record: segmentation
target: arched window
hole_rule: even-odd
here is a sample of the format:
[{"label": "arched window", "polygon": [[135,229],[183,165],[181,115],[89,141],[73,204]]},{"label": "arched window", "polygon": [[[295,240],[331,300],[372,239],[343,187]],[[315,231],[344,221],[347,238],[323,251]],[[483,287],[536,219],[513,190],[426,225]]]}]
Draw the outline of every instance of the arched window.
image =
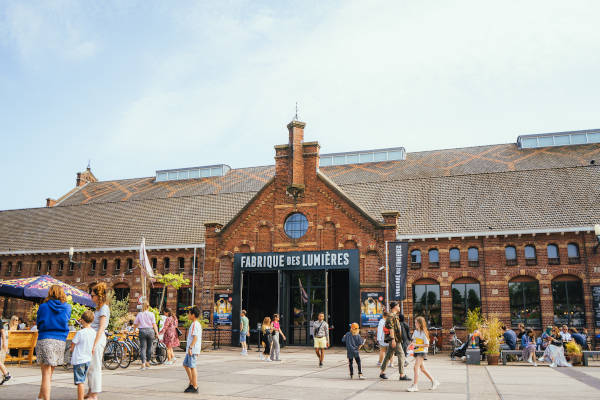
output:
[{"label": "arched window", "polygon": [[64,262],[63,260],[59,260],[58,265],[58,273],[62,273],[64,269]]},{"label": "arched window", "polygon": [[429,265],[431,267],[439,267],[439,251],[436,249],[430,249],[428,253]]},{"label": "arched window", "polygon": [[183,271],[185,268],[185,259],[183,257],[179,257],[178,260],[178,266],[180,271]]},{"label": "arched window", "polygon": [[421,267],[421,251],[416,249],[415,249],[411,251],[411,265],[413,268],[417,268]]},{"label": "arched window", "polygon": [[168,271],[170,267],[170,259],[167,257],[165,257],[163,261],[164,269],[166,271]]},{"label": "arched window", "polygon": [[152,258],[151,261],[152,268],[154,273],[156,273],[157,267],[157,258]]},{"label": "arched window", "polygon": [[115,268],[114,269],[115,274],[119,274],[121,270],[121,261],[120,259],[116,259],[114,263]]},{"label": "arched window", "polygon": [[0,274],[2,270],[2,263],[0,260]]},{"label": "arched window", "polygon": [[481,307],[480,284],[476,280],[469,278],[458,278],[452,285],[452,297],[453,319],[453,324],[457,326],[463,326],[466,319],[467,310],[473,310],[478,307]]},{"label": "arched window", "polygon": [[36,266],[36,273],[39,274],[41,273],[42,263],[41,261],[37,261]]},{"label": "arched window", "polygon": [[533,265],[537,265],[537,258],[535,246],[531,245],[527,245],[526,247],[525,245],[525,255],[526,265],[530,266]]},{"label": "arched window", "polygon": [[468,262],[470,267],[478,267],[479,265],[479,252],[477,247],[470,247],[468,250]]},{"label": "arched window", "polygon": [[577,244],[573,243],[569,243],[567,246],[569,264],[579,264],[580,262],[580,257],[579,248]]},{"label": "arched window", "polygon": [[517,265],[517,257],[516,248],[513,246],[506,246],[505,249],[506,266],[512,266]]},{"label": "arched window", "polygon": [[129,258],[127,260],[127,273],[132,273],[133,271],[133,259]]},{"label": "arched window", "polygon": [[432,280],[422,280],[416,282],[413,286],[413,318],[419,316],[423,316],[426,320],[429,327],[441,327],[441,312],[440,287],[438,283]]},{"label": "arched window", "polygon": [[554,244],[550,244],[547,246],[547,250],[548,264],[552,265],[556,265],[560,264],[560,262],[558,246]]},{"label": "arched window", "polygon": [[123,283],[118,283],[113,287],[114,293],[116,300],[121,301],[125,299],[129,296],[130,290],[130,289],[127,284]]},{"label": "arched window", "polygon": [[9,261],[7,265],[6,275],[10,275],[12,272],[12,262]]},{"label": "arched window", "polygon": [[537,327],[541,327],[541,318],[539,288],[538,280],[528,277],[518,277],[509,282],[509,294],[510,304],[511,324],[515,327],[518,323],[522,323],[526,326]]},{"label": "arched window", "polygon": [[107,270],[107,260],[105,259],[104,258],[101,262],[101,272],[102,274],[106,274]]},{"label": "arched window", "polygon": [[52,269],[52,261],[48,260],[46,263],[46,273],[50,273]]},{"label": "arched window", "polygon": [[97,265],[97,261],[94,259],[92,259],[90,263],[90,270],[89,275],[91,275],[95,274]]},{"label": "arched window", "polygon": [[457,248],[451,248],[449,251],[450,266],[453,267],[459,267],[460,265],[460,250]]},{"label": "arched window", "polygon": [[73,262],[69,262],[69,272],[72,274],[74,270],[74,264]]},{"label": "arched window", "polygon": [[19,274],[21,274],[22,270],[22,261],[17,261],[16,273]]},{"label": "arched window", "polygon": [[583,286],[581,280],[574,276],[564,275],[556,278],[552,281],[552,289],[554,308],[554,321],[555,325],[561,325],[565,324],[569,326],[581,327],[585,327],[585,311]]}]

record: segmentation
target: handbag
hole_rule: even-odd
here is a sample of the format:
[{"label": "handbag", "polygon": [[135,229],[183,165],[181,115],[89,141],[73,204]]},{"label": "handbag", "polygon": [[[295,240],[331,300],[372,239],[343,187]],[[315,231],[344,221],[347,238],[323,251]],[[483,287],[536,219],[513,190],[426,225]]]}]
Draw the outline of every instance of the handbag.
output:
[{"label": "handbag", "polygon": [[178,336],[182,336],[182,334],[181,330],[177,327],[176,328],[177,336],[180,337]]}]

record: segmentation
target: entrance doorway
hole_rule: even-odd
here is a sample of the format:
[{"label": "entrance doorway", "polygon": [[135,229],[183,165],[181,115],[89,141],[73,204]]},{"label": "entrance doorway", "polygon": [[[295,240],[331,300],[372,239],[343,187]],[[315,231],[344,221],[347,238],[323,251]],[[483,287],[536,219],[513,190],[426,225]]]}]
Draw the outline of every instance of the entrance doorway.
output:
[{"label": "entrance doorway", "polygon": [[278,312],[278,276],[277,272],[253,272],[253,273],[243,273],[243,282],[242,309],[247,310],[247,316],[250,322],[250,330],[256,329],[258,323],[262,324],[264,317],[268,316],[272,318],[273,314]]},{"label": "entrance doorway", "polygon": [[349,329],[349,325],[353,322],[361,323],[358,321],[350,321],[349,296],[349,275],[347,270],[333,270],[329,272],[328,282],[329,290],[328,298],[329,300],[329,325],[335,328],[330,333],[330,339],[334,345],[342,345],[342,338]]}]

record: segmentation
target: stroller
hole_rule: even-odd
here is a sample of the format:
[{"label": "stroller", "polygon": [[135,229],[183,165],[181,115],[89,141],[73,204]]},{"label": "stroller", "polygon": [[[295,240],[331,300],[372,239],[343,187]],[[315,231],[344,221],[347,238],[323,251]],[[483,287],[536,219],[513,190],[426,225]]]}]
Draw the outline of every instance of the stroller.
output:
[{"label": "stroller", "polygon": [[[461,340],[459,339],[458,338],[455,332],[455,328],[453,327],[449,332],[450,336],[449,340],[451,347],[452,351],[451,349],[450,356],[451,360],[455,360],[457,356],[457,352],[459,351],[463,344]],[[466,352],[466,348],[465,347],[464,352]]]},{"label": "stroller", "polygon": [[[450,356],[453,361],[457,357],[461,359],[466,358],[466,352],[472,335],[469,335],[468,340],[457,347],[451,352]],[[475,337],[476,341],[480,349],[480,353],[483,359],[485,359],[485,353],[487,349],[486,348],[484,341],[480,340],[480,337]]]}]

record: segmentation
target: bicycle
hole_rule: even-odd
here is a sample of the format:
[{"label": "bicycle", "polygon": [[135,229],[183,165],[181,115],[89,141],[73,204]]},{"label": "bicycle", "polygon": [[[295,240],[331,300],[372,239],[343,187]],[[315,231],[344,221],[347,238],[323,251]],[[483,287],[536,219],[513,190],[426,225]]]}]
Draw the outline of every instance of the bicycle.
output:
[{"label": "bicycle", "polygon": [[441,349],[437,346],[438,342],[438,332],[439,330],[441,334],[441,328],[437,328],[433,327],[429,330],[432,331],[432,337],[430,345],[431,351],[433,355],[434,355],[441,351]]},{"label": "bicycle", "polygon": [[123,347],[121,342],[119,342],[118,337],[111,333],[110,332],[108,342],[104,350],[103,359],[103,364],[106,369],[113,370],[117,369],[121,365],[123,357]]},{"label": "bicycle", "polygon": [[370,353],[374,351],[375,350],[379,350],[380,347],[378,341],[376,340],[376,336],[374,331],[370,330],[368,331],[367,332],[367,337],[365,340],[365,342],[362,347],[365,352]]}]

